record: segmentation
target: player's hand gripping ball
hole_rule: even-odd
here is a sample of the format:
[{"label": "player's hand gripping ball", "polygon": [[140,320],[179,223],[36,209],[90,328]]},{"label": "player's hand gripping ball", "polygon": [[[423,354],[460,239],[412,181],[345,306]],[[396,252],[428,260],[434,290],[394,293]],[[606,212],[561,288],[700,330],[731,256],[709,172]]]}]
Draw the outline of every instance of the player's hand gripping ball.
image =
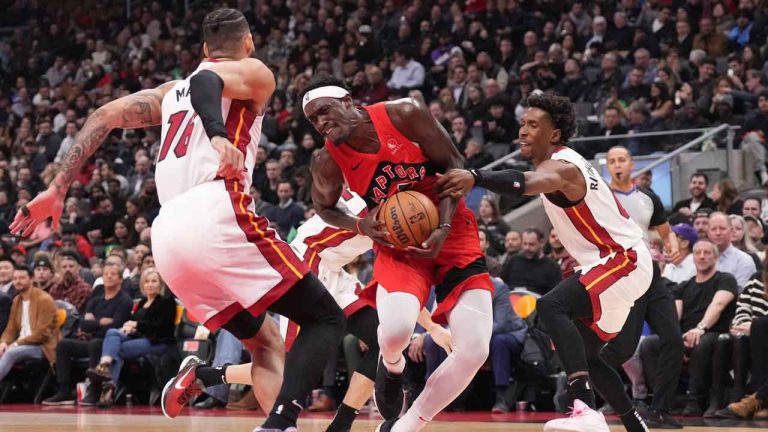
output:
[{"label": "player's hand gripping ball", "polygon": [[387,230],[390,234],[389,239],[394,246],[405,249],[409,246],[420,247],[422,244],[439,225],[439,213],[435,204],[424,194],[413,191],[401,191],[388,198],[381,206],[378,213],[378,219],[384,223]]}]

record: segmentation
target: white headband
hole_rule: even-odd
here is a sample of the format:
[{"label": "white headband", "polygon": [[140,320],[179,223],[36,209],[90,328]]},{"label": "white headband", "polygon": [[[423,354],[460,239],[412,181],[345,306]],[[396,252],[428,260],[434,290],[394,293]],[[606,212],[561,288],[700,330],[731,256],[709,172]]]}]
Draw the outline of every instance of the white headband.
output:
[{"label": "white headband", "polygon": [[305,93],[302,104],[302,109],[304,110],[309,102],[321,97],[330,97],[339,99],[349,95],[348,91],[341,87],[335,86],[325,86],[316,88]]}]

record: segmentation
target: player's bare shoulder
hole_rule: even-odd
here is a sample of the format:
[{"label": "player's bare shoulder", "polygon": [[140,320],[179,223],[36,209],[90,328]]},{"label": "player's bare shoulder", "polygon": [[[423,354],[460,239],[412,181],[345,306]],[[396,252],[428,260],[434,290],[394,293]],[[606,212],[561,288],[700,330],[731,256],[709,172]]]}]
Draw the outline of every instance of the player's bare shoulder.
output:
[{"label": "player's bare shoulder", "polygon": [[310,169],[314,177],[318,177],[326,179],[330,177],[335,178],[341,178],[342,176],[341,170],[337,163],[331,155],[324,147],[313,153],[310,164]]},{"label": "player's bare shoulder", "polygon": [[392,101],[386,102],[386,110],[391,119],[393,124],[399,129],[407,134],[408,130],[416,129],[424,126],[423,121],[432,119],[428,106],[422,97],[417,96],[413,97],[403,98]]}]

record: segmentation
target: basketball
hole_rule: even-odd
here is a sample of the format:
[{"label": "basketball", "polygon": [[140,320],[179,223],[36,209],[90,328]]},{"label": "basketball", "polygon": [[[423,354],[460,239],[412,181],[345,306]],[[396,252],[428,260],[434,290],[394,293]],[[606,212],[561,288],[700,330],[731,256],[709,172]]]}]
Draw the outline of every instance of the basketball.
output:
[{"label": "basketball", "polygon": [[396,246],[403,248],[410,246],[419,247],[439,225],[439,215],[437,207],[426,195],[413,191],[401,191],[388,198],[381,208],[378,215],[379,220],[385,223],[387,230],[390,234],[390,241]]}]

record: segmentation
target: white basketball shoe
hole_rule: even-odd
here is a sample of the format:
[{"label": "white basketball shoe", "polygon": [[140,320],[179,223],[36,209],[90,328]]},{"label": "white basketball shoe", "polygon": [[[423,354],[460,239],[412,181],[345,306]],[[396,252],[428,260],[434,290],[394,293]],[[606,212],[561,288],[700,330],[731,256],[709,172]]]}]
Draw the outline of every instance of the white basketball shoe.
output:
[{"label": "white basketball shoe", "polygon": [[552,420],[546,423],[543,430],[546,432],[609,432],[609,428],[603,414],[591,408],[580,400],[575,398],[573,409],[569,417]]}]

